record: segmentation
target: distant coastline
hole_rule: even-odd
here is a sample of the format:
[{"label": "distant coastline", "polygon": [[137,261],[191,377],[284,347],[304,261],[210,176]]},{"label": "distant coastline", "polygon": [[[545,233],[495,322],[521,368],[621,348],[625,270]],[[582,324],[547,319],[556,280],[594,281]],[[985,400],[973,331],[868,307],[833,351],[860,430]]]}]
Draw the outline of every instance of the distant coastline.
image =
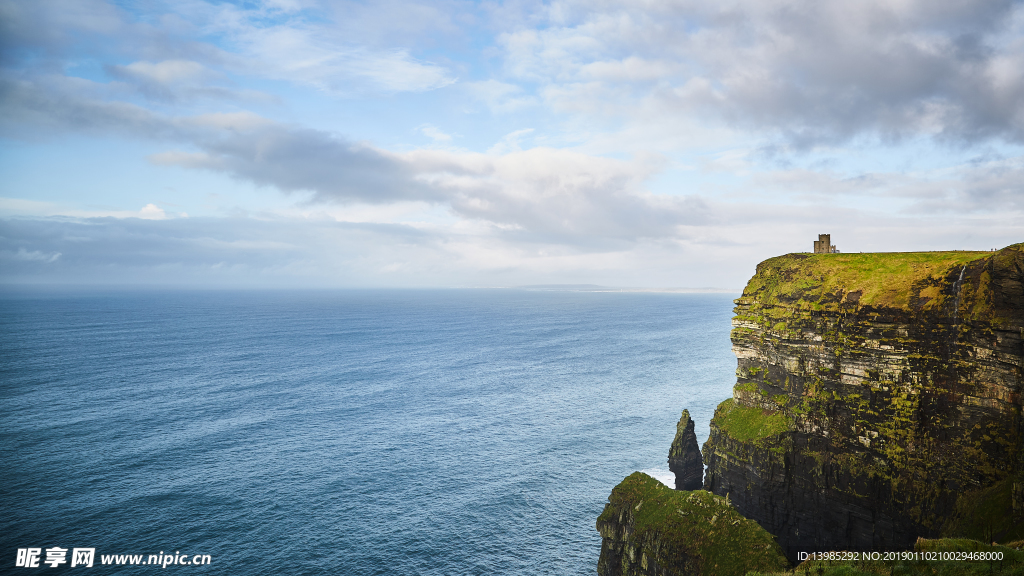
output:
[{"label": "distant coastline", "polygon": [[542,285],[531,285],[515,286],[511,288],[533,291],[556,291],[579,292],[619,292],[642,293],[741,293],[743,288],[696,287],[698,288],[682,287],[654,288],[650,287],[613,287],[590,284],[546,284]]}]

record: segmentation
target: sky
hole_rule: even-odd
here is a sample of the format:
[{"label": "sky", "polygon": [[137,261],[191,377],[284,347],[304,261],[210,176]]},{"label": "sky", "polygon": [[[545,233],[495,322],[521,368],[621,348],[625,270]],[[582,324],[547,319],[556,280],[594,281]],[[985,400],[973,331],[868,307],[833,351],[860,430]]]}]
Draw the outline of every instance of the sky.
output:
[{"label": "sky", "polygon": [[882,0],[683,0],[462,2],[277,0],[234,2],[199,1],[0,0],[0,284],[287,288],[404,287],[499,287],[557,283],[656,288],[742,288],[758,262],[779,254],[810,251],[819,233],[829,233],[840,251],[989,250],[1024,241],[1024,3],[1018,1]]}]

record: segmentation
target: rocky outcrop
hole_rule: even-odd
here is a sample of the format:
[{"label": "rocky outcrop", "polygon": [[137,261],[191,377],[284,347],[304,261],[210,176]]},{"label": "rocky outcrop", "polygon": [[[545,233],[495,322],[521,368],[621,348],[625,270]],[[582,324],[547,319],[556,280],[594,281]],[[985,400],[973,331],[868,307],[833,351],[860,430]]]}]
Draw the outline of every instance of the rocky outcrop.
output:
[{"label": "rocky outcrop", "polygon": [[675,475],[675,489],[680,490],[700,490],[703,486],[704,467],[701,451],[694,431],[695,427],[688,410],[683,410],[682,415],[677,425],[677,433],[671,445],[668,457],[669,470]]},{"label": "rocky outcrop", "polygon": [[742,576],[753,570],[765,572],[787,570],[789,566],[780,549],[771,536],[756,523],[739,515],[727,499],[702,491],[687,492],[672,490],[646,474],[635,472],[614,488],[604,509],[597,521],[597,528],[603,538],[598,567],[599,576]]},{"label": "rocky outcrop", "polygon": [[738,364],[733,398],[718,406],[704,450],[705,490],[731,499],[738,511],[773,533],[791,558],[801,551],[909,549],[920,536],[958,535],[996,541],[1024,538],[1024,453],[1021,399],[1024,365],[1024,245],[1018,244],[996,252],[853,254],[792,254],[763,261],[736,304],[731,337]]}]

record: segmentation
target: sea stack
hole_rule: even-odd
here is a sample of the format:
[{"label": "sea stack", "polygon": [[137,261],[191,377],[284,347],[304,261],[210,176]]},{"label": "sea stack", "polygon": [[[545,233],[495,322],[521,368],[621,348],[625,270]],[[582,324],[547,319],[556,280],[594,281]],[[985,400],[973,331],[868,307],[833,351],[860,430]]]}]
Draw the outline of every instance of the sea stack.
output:
[{"label": "sea stack", "polygon": [[694,430],[694,423],[689,414],[688,410],[683,410],[681,417],[677,425],[677,433],[671,445],[668,458],[669,468],[675,475],[675,490],[701,490],[703,486],[704,467],[701,451]]}]

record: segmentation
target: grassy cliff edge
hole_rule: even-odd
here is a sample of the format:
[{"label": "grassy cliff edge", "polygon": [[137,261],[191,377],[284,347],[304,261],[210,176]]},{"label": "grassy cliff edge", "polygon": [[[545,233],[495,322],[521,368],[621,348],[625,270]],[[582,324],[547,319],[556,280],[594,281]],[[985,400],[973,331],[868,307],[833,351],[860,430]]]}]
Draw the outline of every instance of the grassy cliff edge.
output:
[{"label": "grassy cliff edge", "polygon": [[727,498],[715,496],[705,491],[676,491],[645,474],[636,471],[612,490],[608,503],[597,521],[597,528],[604,539],[597,572],[604,576],[671,574],[713,574],[723,576],[742,576],[751,570],[773,571],[787,569],[789,565],[774,539],[754,521],[742,517],[730,504]]}]

